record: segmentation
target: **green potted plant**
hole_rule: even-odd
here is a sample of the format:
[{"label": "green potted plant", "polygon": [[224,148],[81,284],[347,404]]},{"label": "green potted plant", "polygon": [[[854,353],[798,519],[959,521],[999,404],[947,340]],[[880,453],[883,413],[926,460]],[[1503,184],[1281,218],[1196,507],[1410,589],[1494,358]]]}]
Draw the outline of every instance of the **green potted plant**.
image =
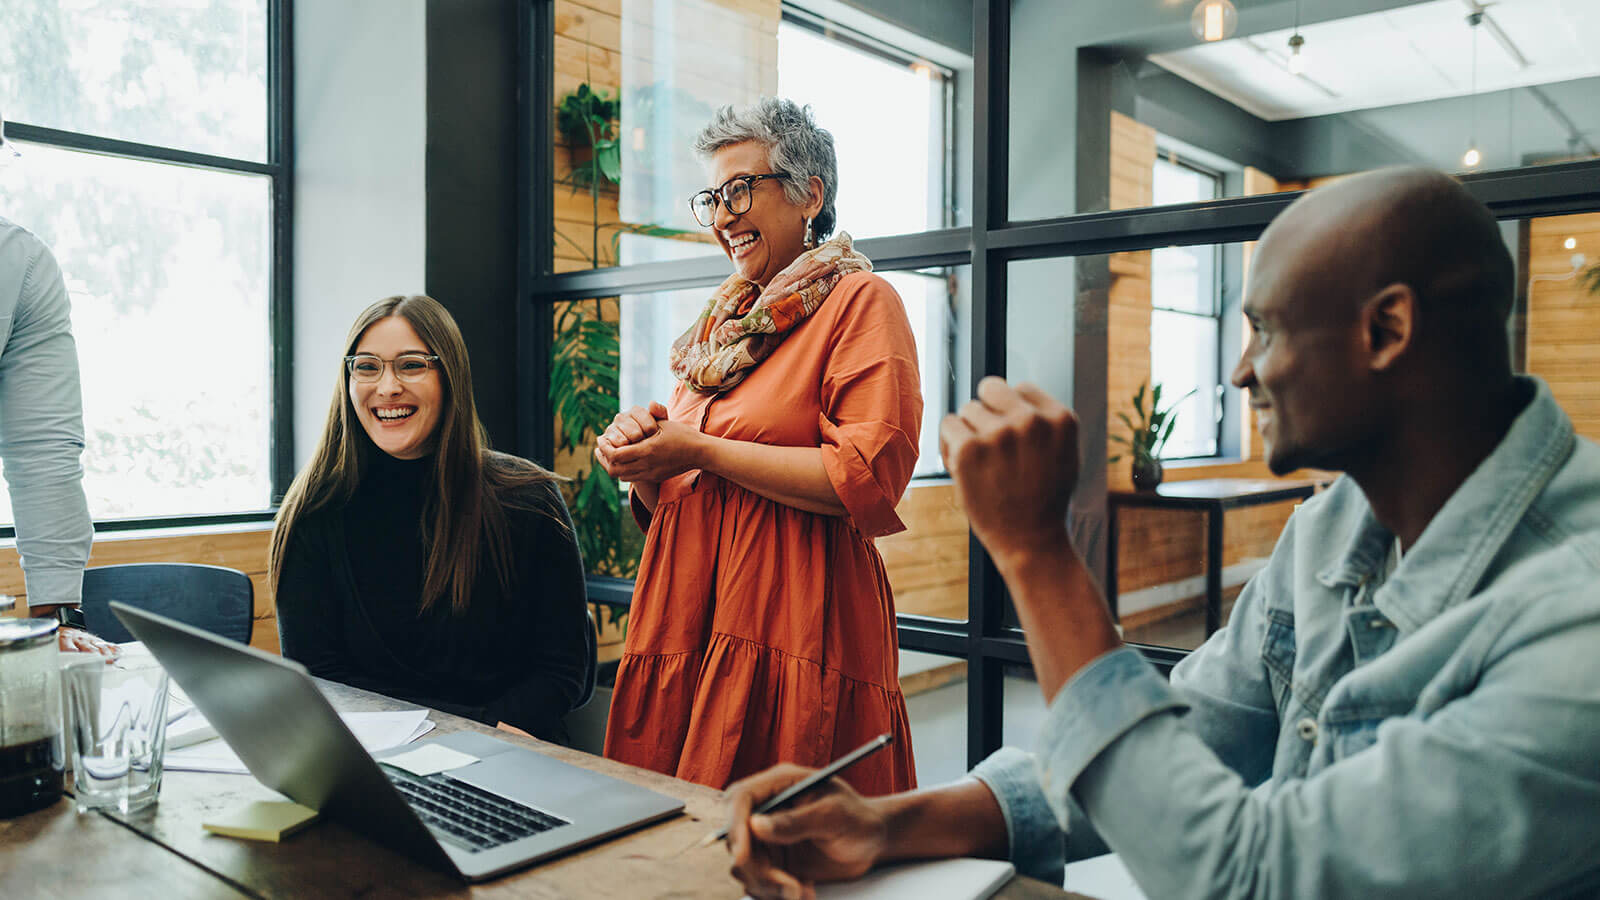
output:
[{"label": "green potted plant", "polygon": [[1136,490],[1152,490],[1160,484],[1164,475],[1160,460],[1161,452],[1176,422],[1175,408],[1192,394],[1192,390],[1163,409],[1160,404],[1162,385],[1158,384],[1149,392],[1149,406],[1146,410],[1146,385],[1142,382],[1132,401],[1136,419],[1121,411],[1117,414],[1129,431],[1129,435],[1113,434],[1109,439],[1125,446],[1127,451],[1113,456],[1107,462],[1116,463],[1125,455],[1130,456],[1132,481]]}]

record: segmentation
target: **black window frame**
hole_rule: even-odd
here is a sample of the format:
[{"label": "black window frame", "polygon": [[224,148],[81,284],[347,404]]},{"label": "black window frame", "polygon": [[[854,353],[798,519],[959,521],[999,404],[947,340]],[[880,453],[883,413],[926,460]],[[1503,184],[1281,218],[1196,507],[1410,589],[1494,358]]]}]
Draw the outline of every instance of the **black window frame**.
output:
[{"label": "black window frame", "polygon": [[[1163,247],[1253,241],[1301,192],[1226,198],[1205,202],[1014,221],[1008,215],[1010,0],[973,0],[974,84],[971,226],[859,241],[858,246],[881,270],[971,264],[971,386],[987,374],[1005,375],[1007,263],[1015,260],[1082,257]],[[553,462],[553,425],[547,398],[550,303],[715,284],[725,275],[725,260],[713,257],[551,275],[553,206],[551,118],[554,32],[553,0],[526,0],[519,6],[523,99],[519,113],[520,231],[519,376],[531,388],[531,400],[519,409],[519,452],[548,465]],[[902,614],[898,617],[900,648],[966,660],[968,760],[973,765],[1002,745],[1003,687],[1007,665],[1030,665],[1022,631],[1008,623],[1009,598],[994,565],[976,538],[970,538],[968,620],[952,621]],[[1600,211],[1600,159],[1468,175],[1462,181],[1500,220]],[[1085,422],[1105,415],[1106,355],[1104,332],[1083,327],[1086,310],[1075,307],[1074,402]],[[631,580],[591,576],[590,601],[626,607],[631,597]],[[1162,671],[1168,671],[1189,652],[1162,646],[1132,645]],[[1088,453],[1080,484],[1104,484],[1104,454]],[[1105,497],[1079,497],[1076,514],[1105,522]],[[1087,562],[1102,577],[1106,562],[1101,553]]]},{"label": "black window frame", "polygon": [[[294,178],[293,39],[292,0],[266,0],[267,74],[267,155],[266,162],[221,156],[8,120],[5,125],[6,137],[23,142],[144,162],[173,164],[219,172],[267,176],[270,180],[271,258],[269,262],[269,315],[271,414],[269,460],[270,506],[264,509],[200,515],[180,515],[95,520],[95,532],[173,528],[271,521],[294,476],[293,378],[292,359],[293,337],[293,190]],[[14,525],[0,525],[0,539],[15,538]]]},{"label": "black window frame", "polygon": [[[1158,305],[1152,295],[1152,311],[1210,319],[1215,325],[1216,363],[1213,380],[1216,387],[1211,416],[1213,444],[1212,453],[1186,456],[1162,456],[1164,461],[1186,461],[1219,460],[1225,457],[1224,432],[1227,427],[1223,394],[1228,387],[1225,381],[1226,365],[1224,353],[1223,325],[1227,304],[1224,295],[1223,246],[1211,244],[1211,311],[1205,314]],[[1210,201],[1224,198],[1225,176],[1223,172],[1200,164],[1168,148],[1163,149],[1158,139],[1156,164],[1163,163],[1194,172],[1208,179],[1212,189]],[[1152,255],[1157,251],[1170,248],[1152,248]]]}]

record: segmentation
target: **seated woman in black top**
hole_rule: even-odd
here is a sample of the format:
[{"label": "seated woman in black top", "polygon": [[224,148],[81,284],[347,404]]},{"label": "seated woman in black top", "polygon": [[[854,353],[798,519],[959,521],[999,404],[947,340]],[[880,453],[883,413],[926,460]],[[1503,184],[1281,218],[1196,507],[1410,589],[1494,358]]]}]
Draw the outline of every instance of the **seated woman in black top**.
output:
[{"label": "seated woman in black top", "polygon": [[587,644],[584,576],[570,518],[551,473],[528,461],[489,450],[476,412],[466,349],[455,321],[438,302],[424,295],[380,300],[362,313],[351,329],[332,407],[315,455],[294,481],[277,515],[270,561],[283,655],[303,663],[312,674],[493,724],[509,724],[547,740],[565,741],[562,718],[578,701],[592,656]]}]

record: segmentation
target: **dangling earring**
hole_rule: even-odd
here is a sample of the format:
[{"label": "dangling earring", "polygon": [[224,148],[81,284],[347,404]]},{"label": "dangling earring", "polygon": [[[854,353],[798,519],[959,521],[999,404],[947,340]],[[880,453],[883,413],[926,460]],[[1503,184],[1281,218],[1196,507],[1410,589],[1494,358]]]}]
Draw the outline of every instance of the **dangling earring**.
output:
[{"label": "dangling earring", "polygon": [[812,219],[808,217],[805,221],[804,246],[807,248],[813,248],[815,245],[815,240],[812,223]]}]

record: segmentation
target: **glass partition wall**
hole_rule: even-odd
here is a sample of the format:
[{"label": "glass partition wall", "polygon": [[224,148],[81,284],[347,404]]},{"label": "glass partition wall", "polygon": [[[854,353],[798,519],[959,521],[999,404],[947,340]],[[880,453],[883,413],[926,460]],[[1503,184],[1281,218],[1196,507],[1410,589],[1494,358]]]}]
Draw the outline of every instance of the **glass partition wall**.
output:
[{"label": "glass partition wall", "polygon": [[[1227,384],[1245,327],[1237,312],[1254,238],[1302,189],[1373,166],[1417,162],[1457,172],[1501,218],[1524,281],[1510,335],[1519,364],[1559,386],[1581,431],[1600,419],[1581,405],[1592,387],[1582,363],[1600,351],[1554,340],[1587,267],[1598,259],[1600,105],[1586,101],[1600,20],[1553,0],[1490,7],[1488,15],[1510,48],[1453,2],[1324,2],[1301,25],[1299,72],[1289,72],[1293,2],[1240,3],[1237,32],[1208,43],[1188,30],[1192,5],[1061,4],[1044,0],[799,0],[560,0],[527,5],[523,241],[526,252],[520,370],[536,399],[520,418],[521,451],[573,477],[571,500],[593,574],[590,599],[625,610],[640,537],[623,506],[621,489],[590,467],[593,436],[620,406],[666,392],[665,349],[731,268],[685,202],[707,179],[688,144],[716,108],[773,93],[805,101],[838,141],[840,225],[901,293],[917,332],[926,403],[921,463],[899,511],[908,531],[877,542],[892,575],[901,627],[902,679],[923,678],[964,707],[967,763],[1033,732],[1040,702],[1026,688],[1028,654],[1001,581],[969,533],[937,458],[936,423],[990,373],[1034,381],[1075,406],[1083,426],[1083,472],[1069,523],[1079,548],[1101,577],[1107,570],[1106,493],[1128,482],[1126,463],[1107,464],[1108,438],[1139,384],[1160,383],[1183,401],[1169,478],[1263,474],[1241,397]],[[1191,523],[1125,522],[1118,531],[1124,631],[1156,664],[1169,667],[1195,645]],[[1285,510],[1265,506],[1229,523],[1228,578],[1239,583],[1272,548]],[[1382,75],[1360,66],[1383,56]]]}]

